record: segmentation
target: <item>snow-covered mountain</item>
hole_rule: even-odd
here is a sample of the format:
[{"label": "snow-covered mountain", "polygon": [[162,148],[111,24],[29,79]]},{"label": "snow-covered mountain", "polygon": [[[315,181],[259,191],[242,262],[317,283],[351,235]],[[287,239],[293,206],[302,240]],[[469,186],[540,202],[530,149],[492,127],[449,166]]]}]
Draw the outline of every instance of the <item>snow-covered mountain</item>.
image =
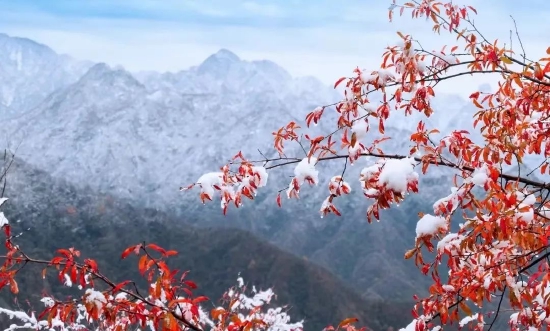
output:
[{"label": "snow-covered mountain", "polygon": [[[0,35],[0,116],[4,123],[0,144],[17,147],[17,156],[34,166],[80,186],[130,199],[137,204],[181,213],[206,224],[213,224],[220,214],[219,203],[201,207],[196,193],[180,193],[178,187],[196,181],[203,172],[215,171],[240,149],[248,156],[259,156],[257,149],[273,155],[271,132],[291,120],[302,121],[305,115],[317,106],[336,102],[341,96],[335,90],[312,77],[295,78],[272,61],[244,61],[228,50],[222,49],[195,67],[175,73],[140,72],[130,73],[122,68],[71,59],[33,41]],[[385,222],[358,230],[356,224],[363,221],[367,203],[358,189],[358,181],[351,182],[356,194],[340,205],[350,212],[340,220],[319,219],[317,212],[327,193],[324,189],[302,190],[303,201],[284,202],[289,208],[282,211],[275,208],[273,192],[286,186],[293,169],[279,169],[270,174],[270,187],[259,194],[255,202],[246,205],[247,212],[238,214],[238,224],[295,253],[309,257],[334,271],[347,281],[358,283],[365,294],[377,293],[375,288],[392,288],[406,295],[416,287],[405,269],[395,270],[392,259],[401,259],[404,249],[414,239],[414,222],[406,208],[427,208],[443,194],[447,194],[451,181],[438,172],[420,198],[383,216],[396,222]],[[475,109],[458,96],[442,95],[433,101],[440,114],[430,119],[430,125],[447,130],[467,121]],[[414,120],[395,114],[387,131],[393,138],[406,137]],[[323,188],[331,176],[342,172],[343,162],[321,165],[332,171],[320,179]],[[385,143],[392,152],[408,151],[409,141],[396,139]],[[361,159],[346,172],[350,182],[367,162]],[[378,249],[348,247],[365,241],[375,245]],[[333,264],[342,254],[346,255],[340,267]],[[384,246],[386,238],[401,245]],[[374,273],[379,274],[377,280],[364,277]],[[322,124],[314,130],[330,130]],[[300,148],[296,146],[297,156],[303,155]]]},{"label": "snow-covered mountain", "polygon": [[0,33],[0,120],[16,115],[23,111],[31,109],[43,101],[45,97],[54,91],[76,81],[93,64],[88,61],[79,61],[64,55],[59,55],[48,47],[28,39],[10,37],[5,34]]},{"label": "snow-covered mountain", "polygon": [[[102,190],[113,191],[126,197],[145,197],[157,192],[159,196],[177,197],[178,185],[194,181],[201,172],[214,170],[239,149],[255,152],[256,148],[269,149],[272,145],[271,132],[292,119],[298,120],[318,104],[315,99],[325,103],[337,100],[339,95],[313,78],[294,79],[283,69],[268,61],[243,61],[227,50],[221,50],[196,67],[176,73],[142,73],[134,75],[120,68],[115,69],[101,63],[95,64],[75,82],[66,84],[52,93],[33,109],[20,108],[16,117],[7,122],[10,128],[16,128],[7,135],[14,146],[20,144],[17,152],[18,156],[60,177],[66,178],[76,183],[86,183],[93,177],[92,186]],[[167,202],[160,200],[157,205]]]},{"label": "snow-covered mountain", "polygon": [[[57,177],[104,192],[135,200],[144,205],[159,208],[194,210],[201,207],[195,193],[179,193],[179,187],[196,181],[203,172],[215,171],[239,150],[251,157],[260,157],[256,149],[274,156],[271,132],[291,120],[302,121],[306,114],[317,106],[333,103],[342,97],[339,93],[312,77],[293,78],[287,71],[271,61],[244,61],[229,50],[221,49],[198,65],[176,73],[141,72],[133,74],[119,67],[113,68],[101,63],[91,65],[59,55],[45,46],[23,39],[5,37],[7,49],[0,48],[0,54],[17,49],[24,55],[23,62],[5,61],[6,72],[14,72],[18,69],[34,73],[20,76],[18,81],[4,81],[2,86],[21,92],[14,99],[24,100],[26,91],[41,91],[45,98],[35,106],[11,104],[11,119],[5,121],[5,140],[0,142],[16,146],[19,157]],[[459,97],[451,95],[434,99],[442,114],[429,120],[432,126],[445,129],[472,114],[472,109]],[[405,137],[414,120],[397,113],[392,116],[392,126],[386,128],[389,136]],[[264,197],[285,185],[293,169],[278,169],[270,174],[271,187],[263,191]],[[325,190],[319,189],[301,202],[313,217],[326,195]],[[410,148],[407,140],[395,139],[384,143],[393,152],[406,152]],[[342,161],[319,166],[331,170],[320,182],[324,187],[330,176],[341,173]],[[360,160],[358,165],[347,170],[348,180],[356,178],[365,161]],[[37,77],[57,76],[55,87],[46,87]],[[313,130],[328,132],[333,121],[328,119]],[[265,205],[256,200],[255,207],[268,210],[274,204],[270,198]],[[354,195],[353,202],[365,203],[361,193]],[[352,187],[360,192],[358,181],[352,181]],[[299,146],[295,146],[297,157],[303,154]],[[215,202],[209,209],[218,211],[219,205]],[[379,137],[376,129],[368,137]],[[48,68],[43,59],[55,64]],[[29,88],[17,90],[14,85]],[[27,62],[32,70],[24,69]],[[447,193],[446,183],[442,189]]]}]

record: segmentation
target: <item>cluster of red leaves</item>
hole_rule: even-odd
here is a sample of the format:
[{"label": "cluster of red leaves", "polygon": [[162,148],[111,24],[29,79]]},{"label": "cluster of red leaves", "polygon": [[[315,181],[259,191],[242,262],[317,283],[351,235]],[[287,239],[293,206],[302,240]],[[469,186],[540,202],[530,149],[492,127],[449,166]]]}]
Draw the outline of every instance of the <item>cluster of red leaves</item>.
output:
[{"label": "cluster of red leaves", "polygon": [[[2,257],[3,263],[0,269],[0,290],[8,285],[12,293],[18,294],[19,290],[15,278],[26,264],[44,265],[43,278],[47,276],[48,270],[54,270],[60,283],[70,287],[78,284],[78,294],[71,299],[65,301],[46,295],[42,301],[45,305],[44,310],[35,318],[23,312],[10,311],[9,308],[3,308],[3,312],[17,316],[22,324],[34,329],[47,329],[59,327],[71,330],[85,330],[90,329],[118,331],[150,327],[157,329],[178,331],[189,330],[235,331],[268,330],[274,322],[262,320],[260,312],[266,309],[260,305],[244,309],[235,309],[236,301],[241,300],[244,289],[234,288],[227,291],[221,305],[206,313],[200,310],[199,304],[210,299],[204,296],[195,296],[194,291],[198,286],[187,278],[188,272],[170,268],[167,262],[168,258],[177,254],[175,250],[167,250],[155,244],[139,244],[129,247],[122,252],[121,259],[125,259],[133,255],[137,256],[137,269],[150,286],[145,292],[139,290],[135,280],[128,280],[116,283],[101,272],[95,260],[87,258],[82,259],[79,251],[73,248],[57,250],[56,255],[49,260],[36,259],[27,255],[14,243],[10,225],[6,224],[2,227],[6,235],[5,246],[8,252]],[[290,328],[295,331],[300,331],[300,327]]]},{"label": "cluster of red leaves", "polygon": [[220,168],[220,172],[216,173],[210,173],[202,177],[205,182],[199,179],[199,182],[179,189],[183,191],[191,189],[197,185],[201,188],[200,198],[203,203],[207,201],[212,201],[214,191],[220,192],[223,213],[226,214],[228,207],[231,201],[237,208],[241,206],[243,197],[253,200],[259,187],[263,186],[267,180],[267,174],[264,168],[256,166],[244,157],[240,150],[228,163]]}]

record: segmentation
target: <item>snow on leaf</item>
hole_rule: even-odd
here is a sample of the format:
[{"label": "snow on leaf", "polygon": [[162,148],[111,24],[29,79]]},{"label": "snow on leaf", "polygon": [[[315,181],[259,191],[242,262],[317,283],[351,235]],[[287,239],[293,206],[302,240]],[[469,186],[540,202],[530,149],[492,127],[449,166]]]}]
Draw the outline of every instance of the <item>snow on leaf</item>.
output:
[{"label": "snow on leaf", "polygon": [[424,236],[429,236],[433,235],[437,233],[441,230],[446,230],[447,228],[446,219],[440,216],[434,216],[429,214],[425,214],[418,222],[416,228],[416,232],[417,238]]}]

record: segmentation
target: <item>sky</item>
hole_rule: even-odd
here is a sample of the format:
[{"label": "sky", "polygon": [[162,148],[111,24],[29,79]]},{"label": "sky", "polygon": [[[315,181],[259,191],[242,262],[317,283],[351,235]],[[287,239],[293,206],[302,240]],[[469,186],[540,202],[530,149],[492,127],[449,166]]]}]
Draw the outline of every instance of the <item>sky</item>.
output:
[{"label": "sky", "polygon": [[[425,48],[438,49],[445,44],[452,44],[455,40],[447,34],[435,35],[431,30],[432,24],[421,19],[413,20],[408,16],[397,18],[390,24],[387,12],[392,0],[135,0],[0,0],[0,31],[15,36],[26,37],[45,44],[57,51],[81,59],[105,62],[112,65],[121,65],[131,71],[151,70],[162,71],[176,71],[196,65],[221,48],[229,49],[245,60],[269,59],[284,67],[294,76],[315,76],[330,85],[341,76],[350,75],[355,67],[374,69],[378,67],[385,47],[398,41],[397,31],[412,34],[414,38],[420,40]],[[471,4],[479,11],[475,22],[488,39],[510,40],[510,31],[514,26],[510,13],[514,16],[525,47],[532,57],[541,58],[550,44],[550,1],[542,0],[519,1],[505,0],[454,0],[458,4]],[[447,85],[447,90],[466,90],[468,86]]]}]

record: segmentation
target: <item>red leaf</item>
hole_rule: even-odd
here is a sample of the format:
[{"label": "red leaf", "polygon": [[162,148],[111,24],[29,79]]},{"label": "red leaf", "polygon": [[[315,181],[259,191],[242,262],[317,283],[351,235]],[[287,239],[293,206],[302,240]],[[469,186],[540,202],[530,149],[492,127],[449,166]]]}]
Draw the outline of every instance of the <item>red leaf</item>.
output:
[{"label": "red leaf", "polygon": [[341,77],[343,78],[338,79],[335,84],[334,87],[335,88],[339,85],[341,85],[339,84],[347,78],[345,77]]},{"label": "red leaf", "polygon": [[79,279],[80,285],[84,288],[86,286],[85,271],[83,270],[81,270],[79,274]]},{"label": "red leaf", "polygon": [[63,255],[68,258],[72,257],[71,256],[71,254],[69,250],[65,249],[58,249],[57,252]]},{"label": "red leaf", "polygon": [[113,288],[112,292],[115,293],[119,291],[125,286],[132,281],[127,280],[125,281],[124,281],[118,284]]},{"label": "red leaf", "polygon": [[189,288],[193,289],[196,289],[197,287],[196,283],[192,281],[188,280],[187,280],[182,283],[186,284]]},{"label": "red leaf", "polygon": [[196,304],[200,303],[201,302],[208,301],[209,299],[208,297],[204,296],[200,296],[193,299],[193,303]]},{"label": "red leaf", "polygon": [[164,255],[166,252],[166,250],[155,244],[151,243],[152,244],[148,244],[146,247],[154,250],[158,252],[159,252]]},{"label": "red leaf", "polygon": [[121,256],[121,259],[125,259],[136,247],[137,246],[133,246],[126,248],[123,252]]},{"label": "red leaf", "polygon": [[74,266],[71,269],[71,273],[70,278],[73,283],[75,283],[77,280],[77,269],[76,265],[72,265]]},{"label": "red leaf", "polygon": [[4,227],[4,230],[6,237],[11,237],[11,228],[9,224],[6,224],[2,227]]},{"label": "red leaf", "polygon": [[279,194],[278,192],[276,200],[278,206],[281,207],[282,207],[281,196],[280,192]]},{"label": "red leaf", "polygon": [[341,214],[339,210],[333,205],[331,205],[330,208],[333,213],[338,216],[341,216]]},{"label": "red leaf", "polygon": [[96,261],[91,259],[85,259],[85,263],[90,267],[92,271],[97,271],[98,268],[97,265]]}]

